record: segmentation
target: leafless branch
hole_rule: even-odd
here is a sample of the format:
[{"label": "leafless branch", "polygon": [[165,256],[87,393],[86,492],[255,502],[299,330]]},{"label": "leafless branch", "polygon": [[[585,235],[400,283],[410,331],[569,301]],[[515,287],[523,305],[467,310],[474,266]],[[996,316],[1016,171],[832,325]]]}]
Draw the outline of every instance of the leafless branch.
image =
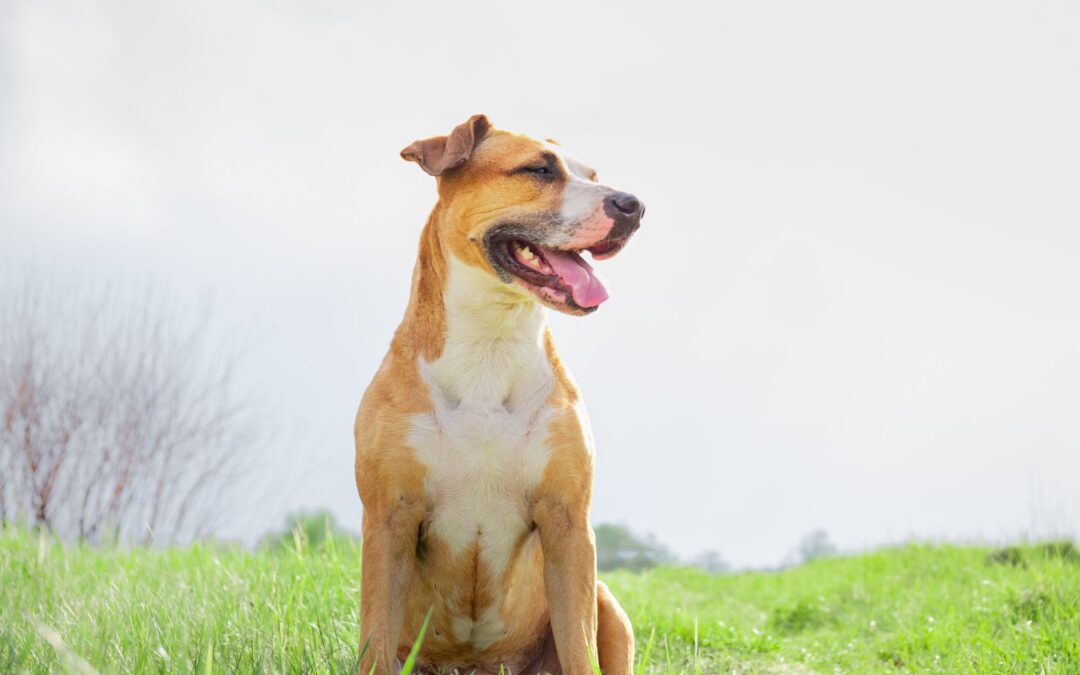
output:
[{"label": "leafless branch", "polygon": [[31,276],[0,279],[0,519],[41,526],[67,536],[96,540],[112,537],[135,542],[151,532],[157,541],[172,541],[201,535],[220,516],[257,439],[254,412],[235,394],[236,353],[213,344],[209,310],[196,314],[182,311],[166,297],[150,288],[122,289],[114,285],[86,288]]}]

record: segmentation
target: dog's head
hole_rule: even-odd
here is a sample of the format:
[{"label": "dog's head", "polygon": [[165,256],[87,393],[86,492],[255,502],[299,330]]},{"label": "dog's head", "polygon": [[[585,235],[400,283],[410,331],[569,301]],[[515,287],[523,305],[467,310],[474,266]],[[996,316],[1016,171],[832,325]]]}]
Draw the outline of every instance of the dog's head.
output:
[{"label": "dog's head", "polygon": [[551,308],[576,316],[592,312],[608,297],[606,289],[581,254],[588,250],[595,261],[610,258],[620,251],[639,226],[645,207],[635,196],[597,183],[596,171],[567,157],[553,141],[546,142],[492,128],[484,115],[475,115],[447,135],[416,141],[400,152],[404,159],[415,162],[437,179],[442,214],[439,234],[444,246],[462,262],[485,270]]}]

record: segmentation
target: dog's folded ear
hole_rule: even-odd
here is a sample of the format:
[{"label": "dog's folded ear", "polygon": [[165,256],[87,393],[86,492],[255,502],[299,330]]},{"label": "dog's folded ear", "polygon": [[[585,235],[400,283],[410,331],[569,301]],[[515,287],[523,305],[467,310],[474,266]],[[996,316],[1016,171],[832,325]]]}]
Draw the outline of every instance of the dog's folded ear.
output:
[{"label": "dog's folded ear", "polygon": [[402,159],[416,162],[427,173],[433,176],[439,176],[446,171],[460,166],[466,162],[490,128],[490,123],[485,115],[479,114],[471,117],[465,122],[456,126],[448,136],[438,136],[414,142],[400,152]]}]

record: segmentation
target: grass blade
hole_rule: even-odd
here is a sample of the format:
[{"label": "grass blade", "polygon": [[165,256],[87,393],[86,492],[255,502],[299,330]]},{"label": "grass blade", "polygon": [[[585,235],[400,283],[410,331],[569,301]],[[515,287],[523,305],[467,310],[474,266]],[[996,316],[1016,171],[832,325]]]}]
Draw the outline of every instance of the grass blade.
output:
[{"label": "grass blade", "polygon": [[402,668],[401,675],[411,675],[413,669],[423,640],[428,626],[433,613],[434,607],[432,607],[427,613],[418,635]]},{"label": "grass blade", "polygon": [[212,675],[213,671],[214,652],[213,645],[213,641],[211,638],[207,643],[204,661],[202,671],[204,675]]},{"label": "grass blade", "polygon": [[646,645],[645,650],[641,657],[636,671],[636,675],[644,675],[647,669],[651,659],[651,655],[654,645],[656,634],[656,629],[654,625],[650,632],[649,640]]}]

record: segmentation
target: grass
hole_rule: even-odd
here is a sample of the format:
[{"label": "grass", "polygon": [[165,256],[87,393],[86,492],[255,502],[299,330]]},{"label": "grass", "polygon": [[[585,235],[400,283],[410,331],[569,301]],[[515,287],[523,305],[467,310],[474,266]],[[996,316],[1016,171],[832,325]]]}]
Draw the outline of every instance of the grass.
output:
[{"label": "grass", "polygon": [[[691,569],[665,568],[641,573],[615,572],[603,576],[631,616],[637,632],[640,673],[808,672],[1080,673],[1080,553],[1068,543],[992,550],[975,547],[910,545],[856,556],[824,559],[781,572],[711,576]],[[356,663],[359,546],[334,539],[316,548],[302,546],[255,553],[213,545],[158,550],[85,547],[9,528],[0,533],[0,672],[251,672],[354,672]]]}]

